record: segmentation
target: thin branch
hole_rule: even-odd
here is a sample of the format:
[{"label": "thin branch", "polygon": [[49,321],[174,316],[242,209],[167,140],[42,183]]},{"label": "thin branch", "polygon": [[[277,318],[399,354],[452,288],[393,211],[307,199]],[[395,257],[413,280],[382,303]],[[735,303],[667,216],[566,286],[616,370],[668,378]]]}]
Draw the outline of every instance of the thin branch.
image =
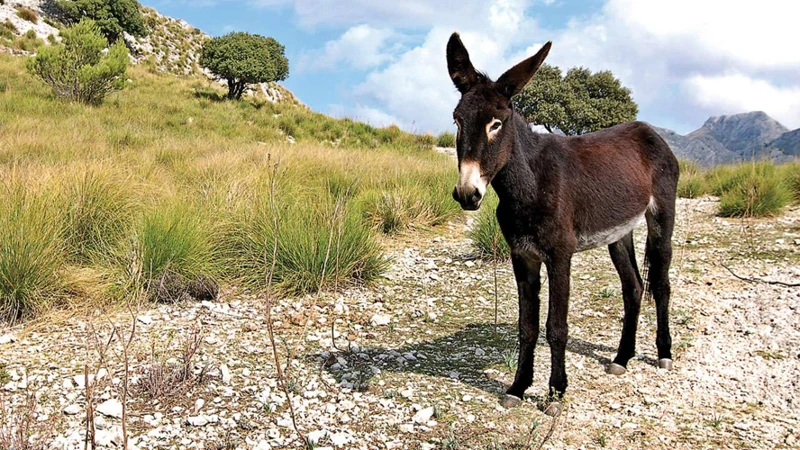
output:
[{"label": "thin branch", "polygon": [[780,281],[772,280],[767,280],[759,278],[749,277],[744,277],[737,274],[728,266],[724,263],[720,264],[726,269],[736,278],[742,281],[753,283],[762,283],[772,285],[776,285],[788,287],[800,287],[800,283],[789,283]]}]

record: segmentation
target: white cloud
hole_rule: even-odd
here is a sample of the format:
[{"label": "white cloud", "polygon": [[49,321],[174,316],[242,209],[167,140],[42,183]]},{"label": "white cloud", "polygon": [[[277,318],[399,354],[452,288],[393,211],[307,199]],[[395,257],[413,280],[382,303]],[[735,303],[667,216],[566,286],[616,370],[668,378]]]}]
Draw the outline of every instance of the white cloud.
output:
[{"label": "white cloud", "polygon": [[[683,133],[699,126],[707,116],[761,109],[793,128],[800,125],[800,74],[800,53],[792,48],[800,39],[800,28],[793,23],[800,14],[800,2],[761,0],[758,4],[717,0],[608,0],[600,10],[591,16],[572,19],[561,29],[545,30],[532,18],[537,8],[553,0],[466,0],[455,9],[449,1],[412,0],[393,5],[365,0],[297,0],[293,5],[304,24],[338,24],[369,23],[373,30],[395,30],[391,37],[359,40],[345,35],[325,45],[325,54],[338,55],[330,61],[345,61],[354,68],[373,67],[354,91],[355,104],[366,105],[398,121],[401,126],[418,131],[439,131],[451,128],[451,112],[459,97],[446,74],[445,45],[452,30],[459,30],[476,67],[496,77],[511,65],[536,52],[546,39],[555,42],[547,62],[563,67],[584,66],[594,70],[610,70],[631,88],[646,121],[679,125]],[[403,36],[403,29],[426,29],[422,43],[399,51],[384,51]],[[361,52],[359,60],[347,59],[348,51]],[[528,45],[522,52],[519,45]]]},{"label": "white cloud", "polygon": [[349,28],[340,38],[327,42],[322,50],[307,53],[302,56],[298,65],[298,71],[302,72],[312,70],[317,70],[333,68],[339,65],[343,65],[360,70],[369,69],[380,65],[391,59],[391,49],[387,48],[386,41],[393,37],[394,33],[391,29],[383,28],[374,28],[365,24]]},{"label": "white cloud", "polygon": [[683,82],[682,87],[688,98],[693,98],[697,105],[716,114],[730,114],[758,110],[767,111],[769,115],[791,128],[800,127],[800,85],[785,87],[780,87],[762,79],[755,79],[740,74],[709,77],[698,75],[689,78]]}]

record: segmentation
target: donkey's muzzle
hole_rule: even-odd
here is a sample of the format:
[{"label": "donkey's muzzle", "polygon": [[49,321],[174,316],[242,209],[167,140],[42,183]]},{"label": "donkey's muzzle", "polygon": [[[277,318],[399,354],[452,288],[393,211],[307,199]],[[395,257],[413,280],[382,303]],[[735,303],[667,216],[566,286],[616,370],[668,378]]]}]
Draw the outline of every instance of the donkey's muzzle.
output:
[{"label": "donkey's muzzle", "polygon": [[463,210],[473,211],[479,209],[483,196],[478,188],[471,186],[456,186],[453,191],[453,197],[461,206]]}]

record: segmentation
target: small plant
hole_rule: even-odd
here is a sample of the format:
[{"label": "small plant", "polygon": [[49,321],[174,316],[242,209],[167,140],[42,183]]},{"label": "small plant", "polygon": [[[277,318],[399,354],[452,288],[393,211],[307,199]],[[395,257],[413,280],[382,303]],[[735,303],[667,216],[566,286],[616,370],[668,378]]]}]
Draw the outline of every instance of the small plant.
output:
[{"label": "small plant", "polygon": [[722,429],[723,420],[722,416],[715,413],[714,413],[711,418],[708,422],[708,425],[718,431]]},{"label": "small plant", "polygon": [[29,8],[24,6],[17,7],[16,15],[22,19],[35,24],[38,23],[39,17],[36,12]]},{"label": "small plant", "polygon": [[603,288],[600,292],[600,297],[603,298],[609,298],[615,296],[617,293],[615,289],[607,286]]},{"label": "small plant", "polygon": [[125,84],[125,75],[129,59],[127,47],[121,41],[111,46],[107,53],[103,53],[108,43],[96,24],[92,20],[85,19],[73,27],[61,32],[63,44],[41,48],[37,56],[29,60],[29,71],[51,87],[57,97],[90,104],[99,104],[108,93],[122,89]]},{"label": "small plant", "polygon": [[607,437],[605,433],[605,432],[600,431],[602,432],[599,432],[597,437],[596,440],[599,446],[604,448],[607,447]]},{"label": "small plant", "polygon": [[504,365],[509,372],[515,372],[517,368],[518,358],[518,351],[515,349],[510,349],[510,348],[503,351],[501,355],[502,356]]},{"label": "small plant", "polygon": [[15,25],[7,18],[4,22],[0,22],[0,38],[3,38],[11,40],[20,32]]},{"label": "small plant", "polygon": [[25,400],[23,404],[12,407],[6,403],[5,397],[0,397],[0,450],[45,450],[50,448],[46,433],[47,427],[45,422],[40,422],[36,411],[37,405],[36,396],[28,391],[25,395]]},{"label": "small plant", "polygon": [[439,147],[443,147],[452,148],[456,146],[456,137],[454,133],[450,132],[443,132],[438,135],[437,144]]}]

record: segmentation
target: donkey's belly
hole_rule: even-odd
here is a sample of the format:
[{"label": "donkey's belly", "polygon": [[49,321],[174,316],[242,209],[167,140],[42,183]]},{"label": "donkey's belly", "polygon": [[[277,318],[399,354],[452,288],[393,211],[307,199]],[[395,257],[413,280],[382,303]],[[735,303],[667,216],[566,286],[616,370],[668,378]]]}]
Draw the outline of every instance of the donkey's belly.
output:
[{"label": "donkey's belly", "polygon": [[618,241],[632,231],[644,218],[644,211],[641,214],[636,216],[632,219],[619,225],[607,229],[586,234],[577,234],[577,251],[582,251],[592,249],[600,246],[604,246]]}]

